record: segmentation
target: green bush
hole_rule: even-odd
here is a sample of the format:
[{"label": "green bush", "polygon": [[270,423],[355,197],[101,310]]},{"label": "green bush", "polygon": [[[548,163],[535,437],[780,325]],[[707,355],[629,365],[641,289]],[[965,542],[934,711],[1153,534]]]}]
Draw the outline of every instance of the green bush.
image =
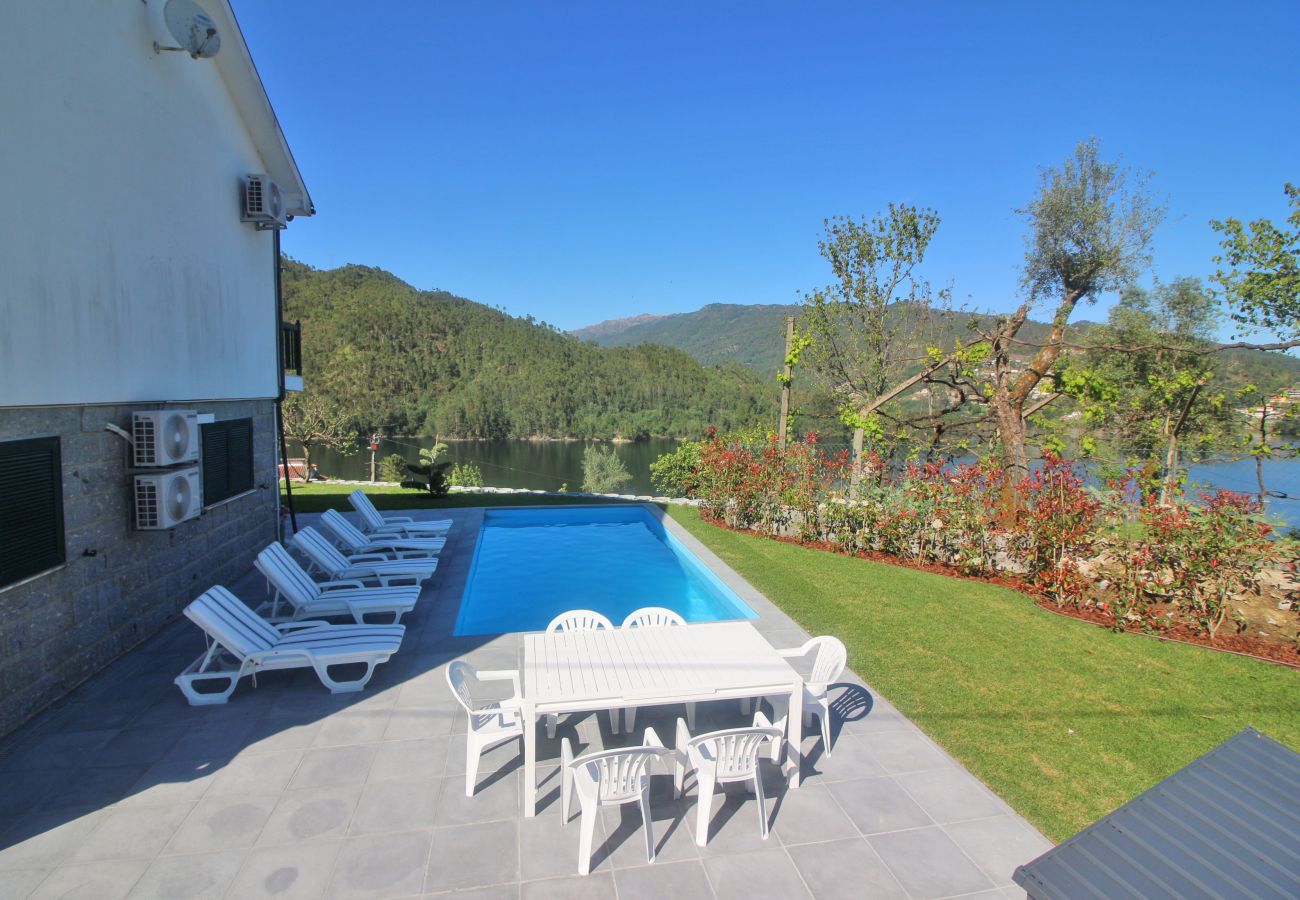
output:
[{"label": "green bush", "polygon": [[583,469],[584,475],[583,490],[592,493],[616,493],[631,480],[631,475],[612,447],[592,444],[588,446],[584,452],[583,461]]},{"label": "green bush", "polygon": [[701,442],[683,441],[674,451],[662,455],[650,464],[649,468],[653,485],[659,493],[672,497],[686,497],[691,496],[694,484],[694,473],[700,459]]},{"label": "green bush", "polygon": [[484,481],[480,467],[471,463],[457,463],[452,468],[448,477],[449,483],[454,486],[463,487],[484,487]]},{"label": "green bush", "polygon": [[392,454],[380,460],[379,469],[379,476],[381,481],[395,483],[403,481],[407,473],[405,459],[399,454]]}]

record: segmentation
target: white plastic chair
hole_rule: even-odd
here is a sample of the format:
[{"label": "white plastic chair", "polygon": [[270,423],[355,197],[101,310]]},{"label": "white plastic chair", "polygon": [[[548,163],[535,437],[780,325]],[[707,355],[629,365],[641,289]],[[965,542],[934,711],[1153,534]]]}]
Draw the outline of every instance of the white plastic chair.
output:
[{"label": "white plastic chair", "polygon": [[[546,632],[575,631],[613,629],[610,619],[598,612],[584,609],[575,609],[564,612],[552,619],[545,629]],[[555,738],[558,721],[558,714],[548,714],[544,717],[548,738]],[[618,729],[617,710],[607,710],[610,732],[617,733]]]},{"label": "white plastic chair", "polygon": [[716,731],[693,738],[683,719],[677,720],[676,741],[677,755],[674,785],[676,795],[680,797],[687,766],[696,773],[697,804],[696,844],[703,848],[707,843],[714,791],[717,785],[735,782],[749,782],[756,797],[762,839],[767,839],[769,832],[759,761],[762,744],[767,741],[770,746],[768,758],[775,763],[779,755],[784,736],[782,729],[773,726],[761,712],[755,712],[753,727]]},{"label": "white plastic chair", "polygon": [[[828,686],[841,676],[845,668],[847,655],[845,646],[839,639],[832,636],[820,636],[811,639],[800,647],[777,651],[781,656],[790,659],[804,658],[815,652],[812,668],[804,682],[803,715],[802,727],[806,730],[811,724],[813,714],[819,716],[825,753],[828,758],[831,754],[831,719]],[[741,703],[742,712],[748,714],[750,700],[744,699]]]},{"label": "white plastic chair", "polygon": [[[687,624],[684,619],[675,611],[660,607],[644,607],[629,614],[622,622],[621,628],[669,627]],[[622,728],[624,733],[630,733],[634,730],[637,707],[625,707],[622,712],[623,719]],[[695,703],[685,703],[688,726],[693,730],[696,726]]]},{"label": "white plastic chair", "polygon": [[561,755],[563,824],[567,825],[570,819],[571,797],[576,791],[581,809],[581,830],[578,869],[581,876],[589,874],[594,832],[600,807],[639,802],[645,831],[647,862],[652,863],[656,857],[649,798],[651,766],[657,763],[664,767],[675,765],[675,752],[665,748],[653,729],[646,729],[643,746],[589,753],[575,759],[571,745],[567,737],[562,741]]},{"label": "white plastic chair", "polygon": [[[476,670],[467,663],[457,660],[450,663],[447,670],[447,679],[453,695],[467,713],[469,723],[467,735],[465,794],[472,798],[476,785],[478,767],[482,753],[507,741],[524,736],[520,705],[521,697],[519,674],[516,670]],[[481,681],[508,680],[514,687],[513,695],[507,699],[485,702],[475,701],[473,688]]]}]

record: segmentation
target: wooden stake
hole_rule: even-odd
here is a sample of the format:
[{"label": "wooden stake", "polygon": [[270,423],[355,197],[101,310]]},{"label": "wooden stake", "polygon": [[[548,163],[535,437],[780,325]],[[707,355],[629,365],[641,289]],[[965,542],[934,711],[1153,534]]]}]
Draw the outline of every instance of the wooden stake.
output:
[{"label": "wooden stake", "polygon": [[795,316],[787,316],[785,344],[785,358],[784,373],[780,405],[778,432],[778,441],[780,448],[784,449],[787,443],[792,379],[792,367],[790,363],[790,355],[792,351],[795,322]]}]

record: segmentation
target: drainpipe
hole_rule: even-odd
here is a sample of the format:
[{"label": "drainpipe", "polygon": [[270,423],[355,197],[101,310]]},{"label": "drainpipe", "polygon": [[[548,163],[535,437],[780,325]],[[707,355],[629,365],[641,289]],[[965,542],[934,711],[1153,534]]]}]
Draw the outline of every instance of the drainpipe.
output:
[{"label": "drainpipe", "polygon": [[278,393],[276,403],[276,416],[280,454],[280,463],[276,486],[277,508],[277,531],[279,531],[280,514],[279,475],[284,474],[285,495],[290,515],[291,524],[295,535],[298,530],[298,526],[291,488],[291,479],[287,464],[287,447],[283,422],[283,403],[286,396],[283,351],[283,312],[281,247],[280,230],[276,228],[273,232],[274,266],[274,285],[276,312],[276,346],[278,373]]}]

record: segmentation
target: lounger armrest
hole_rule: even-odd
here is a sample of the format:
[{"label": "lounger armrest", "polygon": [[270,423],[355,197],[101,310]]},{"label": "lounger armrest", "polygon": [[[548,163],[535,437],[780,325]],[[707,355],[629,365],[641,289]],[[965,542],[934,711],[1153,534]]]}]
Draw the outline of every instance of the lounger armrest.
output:
[{"label": "lounger armrest", "polygon": [[778,655],[784,658],[791,659],[796,659],[806,657],[816,649],[805,646],[797,648],[783,649],[777,651]]},{"label": "lounger armrest", "polygon": [[376,552],[377,553],[361,553],[350,555],[348,558],[349,563],[355,566],[367,562],[379,562],[386,561],[390,558],[385,554]]},{"label": "lounger armrest", "polygon": [[402,550],[393,552],[394,559],[409,560],[438,560],[438,555],[435,551],[421,550]]},{"label": "lounger armrest", "polygon": [[[518,670],[480,670],[475,672],[475,676],[479,681],[498,680],[508,680],[512,682],[514,689],[514,694],[510,700],[516,700],[522,696],[520,677]],[[510,701],[502,701],[503,706]]]},{"label": "lounger armrest", "polygon": [[384,573],[363,567],[352,567],[338,574],[341,580],[354,579],[369,583],[362,585],[369,588],[376,582],[378,587],[410,586],[418,586],[421,581],[421,576],[413,573]]},{"label": "lounger armrest", "polygon": [[327,591],[341,589],[361,589],[367,586],[358,578],[344,579],[332,580],[318,583],[318,588],[323,591]]},{"label": "lounger armrest", "polygon": [[413,517],[382,514],[381,515],[386,524],[394,524],[413,523],[414,521]]},{"label": "lounger armrest", "polygon": [[278,623],[273,626],[283,633],[287,633],[291,631],[323,627],[330,627],[333,623],[323,620],[303,620],[297,621]]}]

